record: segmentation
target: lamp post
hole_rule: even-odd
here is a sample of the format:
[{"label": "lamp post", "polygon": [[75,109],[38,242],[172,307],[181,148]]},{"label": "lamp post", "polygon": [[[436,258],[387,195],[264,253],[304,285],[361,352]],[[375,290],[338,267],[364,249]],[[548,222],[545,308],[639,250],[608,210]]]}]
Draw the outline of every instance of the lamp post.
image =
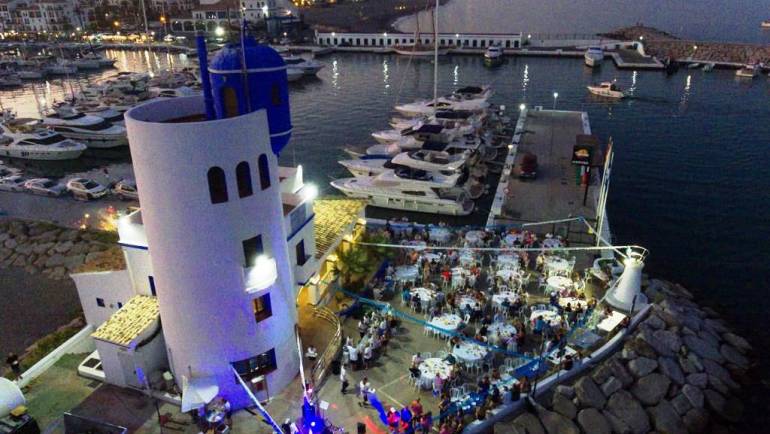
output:
[{"label": "lamp post", "polygon": [[556,110],[556,106],[558,97],[559,96],[558,92],[554,92],[553,95],[553,110]]}]

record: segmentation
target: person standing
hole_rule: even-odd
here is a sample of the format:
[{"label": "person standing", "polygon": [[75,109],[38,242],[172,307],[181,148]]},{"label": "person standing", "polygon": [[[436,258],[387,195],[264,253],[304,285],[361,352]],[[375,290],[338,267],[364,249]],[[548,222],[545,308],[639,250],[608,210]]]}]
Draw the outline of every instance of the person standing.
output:
[{"label": "person standing", "polygon": [[361,399],[359,406],[364,407],[368,405],[368,395],[371,385],[367,377],[364,377],[359,384],[359,391]]},{"label": "person standing", "polygon": [[339,379],[340,377],[341,387],[341,392],[343,395],[347,393],[347,389],[349,385],[349,383],[344,365],[342,366],[341,367],[340,374]]},{"label": "person standing", "polygon": [[6,363],[10,368],[17,380],[22,378],[21,368],[19,356],[12,352],[8,354],[6,359]]}]

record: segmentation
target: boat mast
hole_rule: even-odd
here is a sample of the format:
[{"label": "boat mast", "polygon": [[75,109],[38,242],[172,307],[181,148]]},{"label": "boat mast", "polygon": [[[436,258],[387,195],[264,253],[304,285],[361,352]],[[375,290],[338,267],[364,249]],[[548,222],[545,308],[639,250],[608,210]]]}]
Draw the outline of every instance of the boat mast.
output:
[{"label": "boat mast", "polygon": [[434,20],[433,24],[434,32],[434,79],[433,98],[433,102],[434,114],[436,110],[437,100],[438,72],[438,29],[438,18],[439,0],[436,0],[436,4],[434,10]]}]

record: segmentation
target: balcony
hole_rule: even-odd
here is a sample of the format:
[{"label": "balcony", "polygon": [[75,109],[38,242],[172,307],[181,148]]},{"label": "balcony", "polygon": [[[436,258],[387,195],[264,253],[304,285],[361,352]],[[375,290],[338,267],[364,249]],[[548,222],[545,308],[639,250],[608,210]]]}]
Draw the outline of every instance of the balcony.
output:
[{"label": "balcony", "polygon": [[251,293],[255,293],[268,288],[274,284],[277,279],[277,264],[275,260],[264,255],[260,255],[256,260],[254,266],[248,268],[244,268],[244,284],[246,292]]}]

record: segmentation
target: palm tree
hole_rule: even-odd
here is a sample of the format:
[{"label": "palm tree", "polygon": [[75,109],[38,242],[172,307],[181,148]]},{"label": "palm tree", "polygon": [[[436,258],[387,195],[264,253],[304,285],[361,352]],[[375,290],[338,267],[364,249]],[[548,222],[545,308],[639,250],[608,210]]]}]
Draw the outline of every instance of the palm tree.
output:
[{"label": "palm tree", "polygon": [[343,287],[350,289],[352,286],[360,284],[367,274],[371,266],[371,262],[367,251],[359,246],[354,245],[347,249],[342,249],[338,254],[338,260],[335,265],[337,271],[340,275]]}]

